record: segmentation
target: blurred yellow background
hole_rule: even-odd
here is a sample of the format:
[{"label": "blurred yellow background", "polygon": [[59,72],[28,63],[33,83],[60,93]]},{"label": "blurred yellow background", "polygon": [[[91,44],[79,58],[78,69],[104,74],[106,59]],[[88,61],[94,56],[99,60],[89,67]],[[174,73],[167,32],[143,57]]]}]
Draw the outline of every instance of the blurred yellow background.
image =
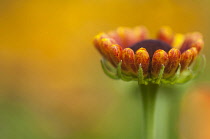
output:
[{"label": "blurred yellow background", "polygon": [[[135,139],[139,138],[139,133],[138,129],[139,125],[139,113],[138,100],[128,93],[133,84],[120,81],[113,81],[104,75],[99,62],[101,57],[94,47],[92,43],[93,36],[102,31],[107,31],[112,30],[120,26],[126,26],[133,27],[139,25],[145,25],[150,31],[153,37],[160,26],[165,25],[171,26],[175,32],[179,32],[183,33],[197,31],[203,33],[205,41],[204,52],[208,60],[210,56],[208,46],[210,43],[208,36],[210,36],[210,11],[209,7],[210,1],[206,0],[116,0],[15,0],[0,0],[0,111],[0,139],[7,139],[91,139]],[[202,124],[186,123],[181,131],[187,139],[210,139],[210,134],[199,131],[204,128],[210,130],[210,113],[210,100],[205,99],[210,97],[209,91],[205,91],[203,99],[208,102],[198,106],[189,99],[187,99],[186,109],[183,113],[184,118],[193,117],[200,109],[205,112],[192,120],[195,121],[205,115],[206,122],[201,122]],[[207,70],[210,70],[209,61],[205,72],[194,85],[205,83],[209,85],[210,75]],[[193,137],[190,137],[193,130],[194,132]],[[202,103],[202,97],[199,97]]]}]

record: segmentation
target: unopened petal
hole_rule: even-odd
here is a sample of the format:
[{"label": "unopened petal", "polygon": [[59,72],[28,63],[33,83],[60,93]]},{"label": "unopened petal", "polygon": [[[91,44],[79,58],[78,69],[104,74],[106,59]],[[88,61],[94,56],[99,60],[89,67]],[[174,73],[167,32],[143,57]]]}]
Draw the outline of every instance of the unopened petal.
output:
[{"label": "unopened petal", "polygon": [[182,34],[177,33],[176,35],[175,33],[172,43],[172,47],[177,48],[179,49],[182,45],[185,39],[185,36]]},{"label": "unopened petal", "polygon": [[164,78],[166,78],[170,77],[174,75],[179,65],[181,57],[181,52],[177,49],[176,48],[172,48],[168,53],[168,63],[165,68],[164,73]]},{"label": "unopened petal", "polygon": [[115,44],[111,46],[110,49],[109,53],[112,61],[113,61],[116,66],[122,59],[122,50],[121,46],[120,46],[116,44]]},{"label": "unopened petal", "polygon": [[151,73],[153,77],[158,77],[159,74],[162,66],[166,66],[168,62],[168,54],[163,50],[160,49],[156,51],[155,52],[152,59],[152,69]]},{"label": "unopened petal", "polygon": [[143,40],[148,39],[149,34],[147,28],[143,26],[137,26],[139,27],[135,27],[134,30],[133,28],[136,40],[136,42],[142,41]]},{"label": "unopened petal", "polygon": [[198,50],[194,47],[190,48],[190,49],[192,53],[192,59],[190,63],[190,65],[191,65],[197,56],[198,54]]},{"label": "unopened petal", "polygon": [[135,64],[135,55],[132,49],[128,48],[125,48],[122,52],[122,65],[124,65],[129,71],[130,69],[130,71],[135,73],[137,70]]},{"label": "unopened petal", "polygon": [[181,64],[181,72],[185,70],[186,68],[187,70],[187,68],[190,64],[192,60],[193,56],[193,53],[191,49],[188,49],[188,50],[183,53],[182,52],[180,64]]},{"label": "unopened petal", "polygon": [[101,33],[97,35],[94,37],[93,43],[97,50],[102,54],[102,52],[100,46],[101,40],[104,38],[108,38],[108,35],[104,33]]},{"label": "unopened petal", "polygon": [[143,70],[144,76],[147,76],[149,71],[149,65],[150,59],[149,54],[145,48],[141,48],[136,51],[135,59],[136,67],[139,68],[140,63],[141,65],[141,66]]},{"label": "unopened petal", "polygon": [[166,26],[165,26],[161,28],[160,29],[158,32],[157,37],[158,39],[163,41],[169,44],[171,44],[173,39],[173,35],[174,37],[172,29],[170,27]]},{"label": "unopened petal", "polygon": [[196,48],[198,52],[200,52],[204,45],[204,43],[203,39],[199,39],[190,45],[192,46],[190,47],[195,47]]},{"label": "unopened petal", "polygon": [[122,46],[121,38],[120,37],[117,32],[118,31],[110,31],[108,34],[110,38],[114,39],[117,43],[118,45]]},{"label": "unopened petal", "polygon": [[[197,32],[195,32],[187,34],[183,43],[180,49],[180,50],[182,53],[192,47],[196,47],[191,45],[193,44],[199,40],[203,40],[201,39],[203,38],[201,33]],[[199,48],[198,51],[200,51]]]},{"label": "unopened petal", "polygon": [[109,54],[110,48],[113,44],[117,44],[116,43],[113,39],[109,38],[102,38],[100,42],[100,49],[103,55],[107,58],[109,57]]}]

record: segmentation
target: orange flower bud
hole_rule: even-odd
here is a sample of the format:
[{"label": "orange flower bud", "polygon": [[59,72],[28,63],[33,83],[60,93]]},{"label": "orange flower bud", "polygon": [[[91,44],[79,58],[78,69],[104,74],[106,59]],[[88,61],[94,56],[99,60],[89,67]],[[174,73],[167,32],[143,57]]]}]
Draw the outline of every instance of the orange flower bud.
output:
[{"label": "orange flower bud", "polygon": [[188,49],[188,50],[183,53],[182,52],[181,59],[180,63],[181,65],[181,72],[187,68],[191,62],[193,57],[193,53],[191,49]]},{"label": "orange flower bud", "polygon": [[177,33],[174,35],[174,36],[171,46],[175,48],[178,48],[179,49],[182,45],[185,39],[185,35]]},{"label": "orange flower bud", "polygon": [[181,57],[181,53],[178,49],[174,48],[172,48],[168,53],[168,60],[169,58],[167,66],[165,67],[164,74],[164,78],[166,78],[170,77],[174,75],[179,65]]},{"label": "orange flower bud", "polygon": [[190,49],[192,53],[192,59],[190,64],[190,66],[196,57],[197,57],[198,53],[197,49],[194,47],[190,48]]},{"label": "orange flower bud", "polygon": [[163,27],[159,30],[159,31],[157,35],[157,37],[158,39],[163,41],[169,44],[171,44],[173,40],[173,35],[174,37],[172,29],[169,27],[165,27],[167,26]]},{"label": "orange flower bud", "polygon": [[138,42],[135,35],[134,30],[130,29],[126,29],[124,30],[125,36],[124,34],[125,37],[124,42],[126,47],[132,46],[134,44]]},{"label": "orange flower bud", "polygon": [[116,43],[113,39],[109,38],[102,38],[100,42],[100,49],[103,55],[107,58],[109,58],[109,54],[110,48],[112,45]]},{"label": "orange flower bud", "polygon": [[117,65],[122,59],[122,50],[121,46],[120,46],[116,44],[112,45],[110,48],[110,52],[109,50],[110,57],[113,62],[115,65],[116,67]]},{"label": "orange flower bud", "polygon": [[111,37],[109,38],[112,38],[116,41],[118,45],[122,46],[122,41],[120,37],[117,32],[118,31],[112,31],[107,34]]},{"label": "orange flower bud", "polygon": [[105,33],[101,33],[95,36],[93,41],[94,45],[98,51],[102,54],[102,52],[100,48],[100,43],[102,38],[108,38],[108,34],[107,36]]},{"label": "orange flower bud", "polygon": [[119,35],[121,42],[121,46],[124,48],[126,48],[127,44],[126,43],[126,35],[125,31],[126,33],[126,28],[122,27],[118,27],[117,30],[117,34]]},{"label": "orange flower bud", "polygon": [[[182,52],[183,52],[192,47],[196,47],[199,52],[202,47],[202,43],[203,39],[202,41],[202,36],[199,32],[195,32],[193,33],[187,34],[185,38],[184,42],[181,47],[180,50]],[[199,42],[194,46],[191,45],[195,43],[197,43],[195,42]],[[199,39],[200,41],[201,42],[198,41]],[[197,45],[199,46],[196,46]]]},{"label": "orange flower bud", "polygon": [[198,53],[198,50],[194,47],[190,48],[191,52],[192,50],[193,56],[193,61],[195,59]]},{"label": "orange flower bud", "polygon": [[133,28],[136,40],[136,42],[138,42],[144,40],[148,38],[148,32],[147,28],[146,28],[143,26],[137,26],[139,27],[135,27],[134,30]]},{"label": "orange flower bud", "polygon": [[199,39],[190,45],[192,46],[190,47],[195,47],[196,48],[199,53],[200,51],[203,47],[204,46],[204,42],[203,39]]},{"label": "orange flower bud", "polygon": [[137,70],[136,66],[135,65],[135,55],[133,50],[129,48],[125,48],[122,52],[122,65],[124,65],[128,70],[132,70],[130,71],[135,73]]},{"label": "orange flower bud", "polygon": [[122,46],[122,48],[126,48],[133,45],[138,42],[147,38],[148,38],[148,32],[146,28],[142,26],[138,26],[140,27],[136,27],[133,29],[128,28],[124,27],[120,27],[115,31],[109,32],[108,35],[115,40],[118,44]]},{"label": "orange flower bud", "polygon": [[[168,27],[162,27],[159,31],[157,35],[158,39],[148,38],[148,32],[146,28],[142,26],[139,26],[134,28],[120,27],[116,30],[108,32],[107,34],[101,33],[95,37],[93,42],[96,48],[101,54],[104,57],[101,61],[102,67],[106,75],[107,75],[113,79],[121,79],[127,81],[138,80],[139,84],[167,84],[182,83],[186,82],[195,77],[196,76],[191,76],[197,74],[200,69],[198,68],[197,64],[204,63],[205,59],[204,58],[196,61],[192,68],[190,66],[204,45],[202,34],[195,32],[184,35],[183,34],[175,33]],[[183,71],[188,68],[192,70],[186,70],[183,75],[178,73]],[[177,70],[179,66],[179,70],[177,71]]]},{"label": "orange flower bud", "polygon": [[168,54],[163,50],[160,49],[156,51],[155,52],[152,59],[152,69],[151,73],[153,76],[154,77],[158,77],[159,74],[161,69],[162,65],[166,66],[168,62]]},{"label": "orange flower bud", "polygon": [[130,46],[136,43],[137,41],[135,39],[135,35],[133,30],[129,28],[123,27],[119,27],[117,30],[117,32],[119,36],[121,39],[122,47],[125,48]]},{"label": "orange flower bud", "polygon": [[140,63],[141,65],[143,70],[144,76],[147,76],[148,75],[149,65],[150,59],[149,54],[145,48],[141,48],[136,51],[135,60],[136,67],[139,68]]}]

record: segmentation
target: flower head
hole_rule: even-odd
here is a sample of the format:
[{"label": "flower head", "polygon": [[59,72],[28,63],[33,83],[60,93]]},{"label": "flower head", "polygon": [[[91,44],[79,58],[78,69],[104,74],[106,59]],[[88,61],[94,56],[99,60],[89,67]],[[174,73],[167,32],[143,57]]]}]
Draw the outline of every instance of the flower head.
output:
[{"label": "flower head", "polygon": [[201,34],[197,32],[189,33],[185,35],[173,32],[169,27],[163,27],[158,31],[157,35],[157,39],[152,39],[148,37],[148,30],[144,27],[141,26],[133,28],[119,27],[117,30],[106,33],[101,33],[96,36],[94,40],[94,44],[96,48],[100,53],[103,57],[102,66],[106,74],[111,77],[115,79],[120,79],[128,81],[134,80],[138,80],[140,84],[146,84],[150,82],[158,84],[163,83],[168,83],[172,84],[177,83],[183,83],[195,77],[195,74],[202,69],[200,69],[201,60],[197,57],[202,49],[204,44],[203,39]]}]

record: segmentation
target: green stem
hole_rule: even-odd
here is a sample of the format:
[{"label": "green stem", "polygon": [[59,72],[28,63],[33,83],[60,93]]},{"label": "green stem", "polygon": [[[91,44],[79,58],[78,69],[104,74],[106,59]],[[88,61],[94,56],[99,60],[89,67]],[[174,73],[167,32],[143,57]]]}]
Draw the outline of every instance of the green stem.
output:
[{"label": "green stem", "polygon": [[141,92],[142,96],[143,114],[143,125],[142,139],[155,139],[155,106],[156,98],[159,86],[160,85],[154,84],[149,84],[147,85],[140,85]]},{"label": "green stem", "polygon": [[157,133],[156,135],[157,139],[178,139],[179,137],[178,126],[179,122],[179,118],[181,103],[182,99],[185,94],[187,86],[167,86],[169,87],[164,86],[166,87],[161,87],[158,94],[156,108],[157,106],[156,119],[156,125]]}]

